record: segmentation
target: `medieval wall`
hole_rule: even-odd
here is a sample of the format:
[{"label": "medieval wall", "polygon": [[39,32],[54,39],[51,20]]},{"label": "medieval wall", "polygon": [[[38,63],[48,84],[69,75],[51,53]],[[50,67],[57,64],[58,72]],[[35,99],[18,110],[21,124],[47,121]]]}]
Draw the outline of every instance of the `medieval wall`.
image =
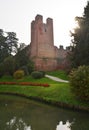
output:
[{"label": "medieval wall", "polygon": [[[30,52],[30,58],[32,58],[33,62],[34,60],[36,70],[55,70],[59,66],[64,63],[63,58],[64,60],[65,58],[67,53],[66,52],[62,47],[58,48],[55,46],[54,45],[53,28],[53,20],[51,18],[47,18],[46,23],[43,23],[43,17],[40,15],[38,15],[36,16],[34,21],[32,21],[31,26],[31,35]],[[61,60],[60,61],[59,63],[59,58],[60,59],[63,59]]]}]

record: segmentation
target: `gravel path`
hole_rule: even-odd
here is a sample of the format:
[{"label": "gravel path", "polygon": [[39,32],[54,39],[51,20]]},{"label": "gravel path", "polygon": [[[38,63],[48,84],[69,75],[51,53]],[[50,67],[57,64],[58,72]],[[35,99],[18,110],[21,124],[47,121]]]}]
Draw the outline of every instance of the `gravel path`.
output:
[{"label": "gravel path", "polygon": [[68,83],[70,81],[64,80],[63,80],[59,78],[53,76],[47,75],[45,75],[45,77],[49,78],[55,81]]}]

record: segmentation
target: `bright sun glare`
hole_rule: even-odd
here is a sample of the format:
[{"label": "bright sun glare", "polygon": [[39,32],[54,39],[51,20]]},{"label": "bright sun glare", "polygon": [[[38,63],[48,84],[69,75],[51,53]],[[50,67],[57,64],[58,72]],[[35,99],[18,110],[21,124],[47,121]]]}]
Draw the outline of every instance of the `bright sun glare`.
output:
[{"label": "bright sun glare", "polygon": [[[64,46],[70,45],[71,41],[70,31],[74,31],[72,30],[78,26],[75,20],[76,15],[77,16],[81,16],[82,15],[81,11],[82,12],[84,11],[82,10],[83,11],[79,10],[78,6],[75,6],[74,7],[67,3],[67,6],[65,6],[65,10],[63,13],[63,10],[61,14],[60,12],[58,19],[57,18],[56,20],[57,16],[55,17],[54,22],[54,37],[55,41],[59,40],[57,44],[56,42],[55,45],[59,46],[61,44],[62,45],[66,45]],[[59,28],[58,26],[59,23]],[[76,9],[74,8],[76,7]]]}]

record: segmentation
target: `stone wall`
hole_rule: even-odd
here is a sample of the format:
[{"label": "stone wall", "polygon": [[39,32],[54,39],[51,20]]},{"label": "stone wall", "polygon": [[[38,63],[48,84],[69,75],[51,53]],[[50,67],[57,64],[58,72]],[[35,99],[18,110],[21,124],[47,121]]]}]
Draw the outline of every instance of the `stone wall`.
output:
[{"label": "stone wall", "polygon": [[38,15],[36,16],[34,21],[32,21],[31,26],[31,35],[30,52],[30,59],[31,57],[35,64],[35,69],[38,70],[48,70],[46,71],[54,70],[58,68],[60,68],[61,65],[64,64],[64,60],[66,59],[67,52],[62,46],[59,48],[58,48],[55,46],[54,45],[53,28],[53,20],[51,18],[47,18],[46,23],[43,23],[43,17],[40,15]]}]

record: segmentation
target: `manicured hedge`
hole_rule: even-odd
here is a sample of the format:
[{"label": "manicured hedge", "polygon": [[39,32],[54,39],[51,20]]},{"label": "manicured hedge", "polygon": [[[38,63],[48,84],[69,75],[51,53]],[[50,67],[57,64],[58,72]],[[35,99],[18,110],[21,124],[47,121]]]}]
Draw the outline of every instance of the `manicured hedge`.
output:
[{"label": "manicured hedge", "polygon": [[39,71],[33,71],[31,74],[31,76],[35,79],[39,79],[43,77],[44,77],[43,73]]}]

